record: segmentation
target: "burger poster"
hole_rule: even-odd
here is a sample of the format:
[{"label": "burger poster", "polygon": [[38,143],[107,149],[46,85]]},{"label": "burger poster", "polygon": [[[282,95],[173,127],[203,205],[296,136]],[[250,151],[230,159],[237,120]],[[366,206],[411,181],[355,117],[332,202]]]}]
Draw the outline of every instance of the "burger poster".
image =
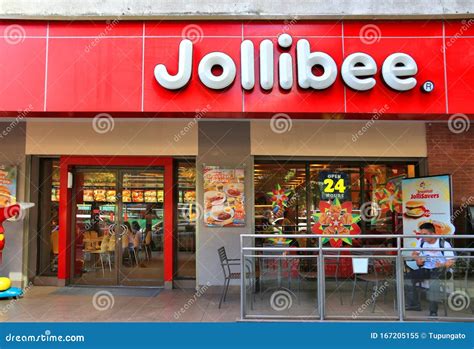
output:
[{"label": "burger poster", "polygon": [[14,166],[8,166],[0,165],[0,207],[4,207],[16,203],[16,198],[17,192],[16,194],[17,184],[17,168]]},{"label": "burger poster", "polygon": [[241,227],[245,226],[245,210],[244,201],[245,197],[244,190],[244,169],[223,169],[216,166],[204,166],[204,218],[205,224],[209,227]]},{"label": "burger poster", "polygon": [[[432,223],[435,227],[437,235],[449,235],[454,234],[455,229],[451,221],[451,179],[449,175],[436,176],[402,179],[403,225],[404,234],[416,234],[419,230],[419,226],[424,223],[428,222]],[[405,247],[414,247],[416,243],[416,239],[410,239],[405,240]]]}]

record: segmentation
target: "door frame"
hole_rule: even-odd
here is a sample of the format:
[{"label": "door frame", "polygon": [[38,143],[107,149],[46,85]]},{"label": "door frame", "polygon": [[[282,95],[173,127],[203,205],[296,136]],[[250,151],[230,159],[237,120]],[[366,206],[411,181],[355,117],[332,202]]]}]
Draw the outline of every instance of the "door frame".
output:
[{"label": "door frame", "polygon": [[75,166],[84,166],[101,167],[105,169],[109,167],[140,167],[145,168],[160,167],[164,168],[164,238],[163,247],[164,279],[164,284],[165,288],[172,288],[173,280],[173,265],[174,243],[173,239],[174,223],[174,178],[173,159],[168,157],[114,156],[61,156],[60,161],[60,192],[59,215],[59,245],[58,268],[58,279],[62,280],[64,283],[69,282],[72,274],[71,260],[72,256],[71,226],[72,220],[72,188],[68,188],[68,180],[69,174]]}]

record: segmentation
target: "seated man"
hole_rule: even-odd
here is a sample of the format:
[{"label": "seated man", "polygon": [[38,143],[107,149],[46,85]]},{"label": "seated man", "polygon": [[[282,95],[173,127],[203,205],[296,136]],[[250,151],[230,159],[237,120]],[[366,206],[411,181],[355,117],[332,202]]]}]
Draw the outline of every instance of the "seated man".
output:
[{"label": "seated man", "polygon": [[[427,297],[430,302],[429,311],[430,309],[430,316],[437,316],[438,307],[438,303],[441,299],[439,278],[443,276],[446,269],[452,267],[455,261],[453,251],[433,251],[428,249],[439,248],[444,248],[448,249],[452,248],[449,242],[435,238],[424,237],[418,240],[416,248],[420,248],[420,251],[415,251],[411,254],[415,259],[418,269],[410,270],[406,276],[409,289],[407,293],[408,303],[406,310],[412,310],[421,311],[420,301],[416,284],[425,280],[429,280],[429,289],[427,293]],[[435,235],[435,226],[431,223],[425,223],[420,226],[420,230],[419,234],[424,235]]]}]

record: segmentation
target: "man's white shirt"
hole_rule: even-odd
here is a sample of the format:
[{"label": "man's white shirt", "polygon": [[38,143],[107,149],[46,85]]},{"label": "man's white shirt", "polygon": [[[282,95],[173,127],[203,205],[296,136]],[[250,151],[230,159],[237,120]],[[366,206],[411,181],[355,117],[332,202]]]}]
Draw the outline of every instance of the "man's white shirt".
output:
[{"label": "man's white shirt", "polygon": [[[422,268],[428,269],[432,269],[436,268],[436,263],[440,263],[444,264],[446,261],[454,258],[454,251],[447,250],[441,251],[432,251],[434,250],[429,251],[428,249],[435,248],[440,248],[440,239],[437,239],[433,245],[421,239],[417,241],[416,247],[421,249],[419,252],[425,263]],[[452,248],[451,244],[446,240],[444,243],[444,248],[448,249]],[[423,247],[421,247],[422,241],[423,243]]]}]

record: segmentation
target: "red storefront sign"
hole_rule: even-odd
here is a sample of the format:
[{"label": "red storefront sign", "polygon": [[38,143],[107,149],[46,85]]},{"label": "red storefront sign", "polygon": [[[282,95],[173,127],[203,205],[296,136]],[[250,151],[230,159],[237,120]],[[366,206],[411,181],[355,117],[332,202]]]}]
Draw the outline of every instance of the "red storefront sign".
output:
[{"label": "red storefront sign", "polygon": [[[470,83],[474,78],[474,36],[471,21],[429,21],[305,22],[296,20],[274,23],[260,22],[116,22],[1,22],[0,29],[4,39],[0,41],[0,109],[4,116],[13,116],[20,110],[29,109],[30,116],[71,116],[85,116],[100,112],[108,112],[115,116],[154,115],[164,117],[192,116],[201,110],[206,110],[204,117],[267,117],[280,112],[303,118],[330,118],[336,113],[348,118],[366,118],[383,108],[384,118],[405,119],[436,119],[452,113],[474,113],[474,91]],[[306,88],[298,82],[298,56],[297,47],[299,41],[307,41],[310,52],[320,52],[329,56],[337,68],[335,81],[323,89]],[[199,64],[208,53],[219,52],[231,58],[237,68],[231,84],[223,89],[215,89],[205,86],[199,77]],[[349,55],[362,52],[374,60],[376,68],[374,87],[366,91],[356,91],[341,77],[341,70]],[[388,86],[382,71],[387,58],[396,53],[406,54],[416,63],[416,86],[408,91],[398,91]],[[178,90],[170,90],[160,85],[155,77],[155,66],[163,64],[170,75],[178,74],[179,46],[184,39],[192,42],[192,64],[191,75],[186,85]],[[253,45],[254,88],[243,89],[242,79],[241,44],[246,40]],[[263,69],[271,69],[266,76],[274,76],[271,89],[263,88],[260,61],[262,53],[260,46],[266,39],[273,45],[271,55],[264,58],[273,62],[273,66],[263,65]],[[286,77],[291,76],[292,85],[279,83],[280,67],[286,64]],[[278,44],[280,34],[289,34],[294,42],[288,48]],[[421,90],[424,83],[433,83],[434,89],[428,93]],[[318,75],[314,68],[311,74]]]}]

